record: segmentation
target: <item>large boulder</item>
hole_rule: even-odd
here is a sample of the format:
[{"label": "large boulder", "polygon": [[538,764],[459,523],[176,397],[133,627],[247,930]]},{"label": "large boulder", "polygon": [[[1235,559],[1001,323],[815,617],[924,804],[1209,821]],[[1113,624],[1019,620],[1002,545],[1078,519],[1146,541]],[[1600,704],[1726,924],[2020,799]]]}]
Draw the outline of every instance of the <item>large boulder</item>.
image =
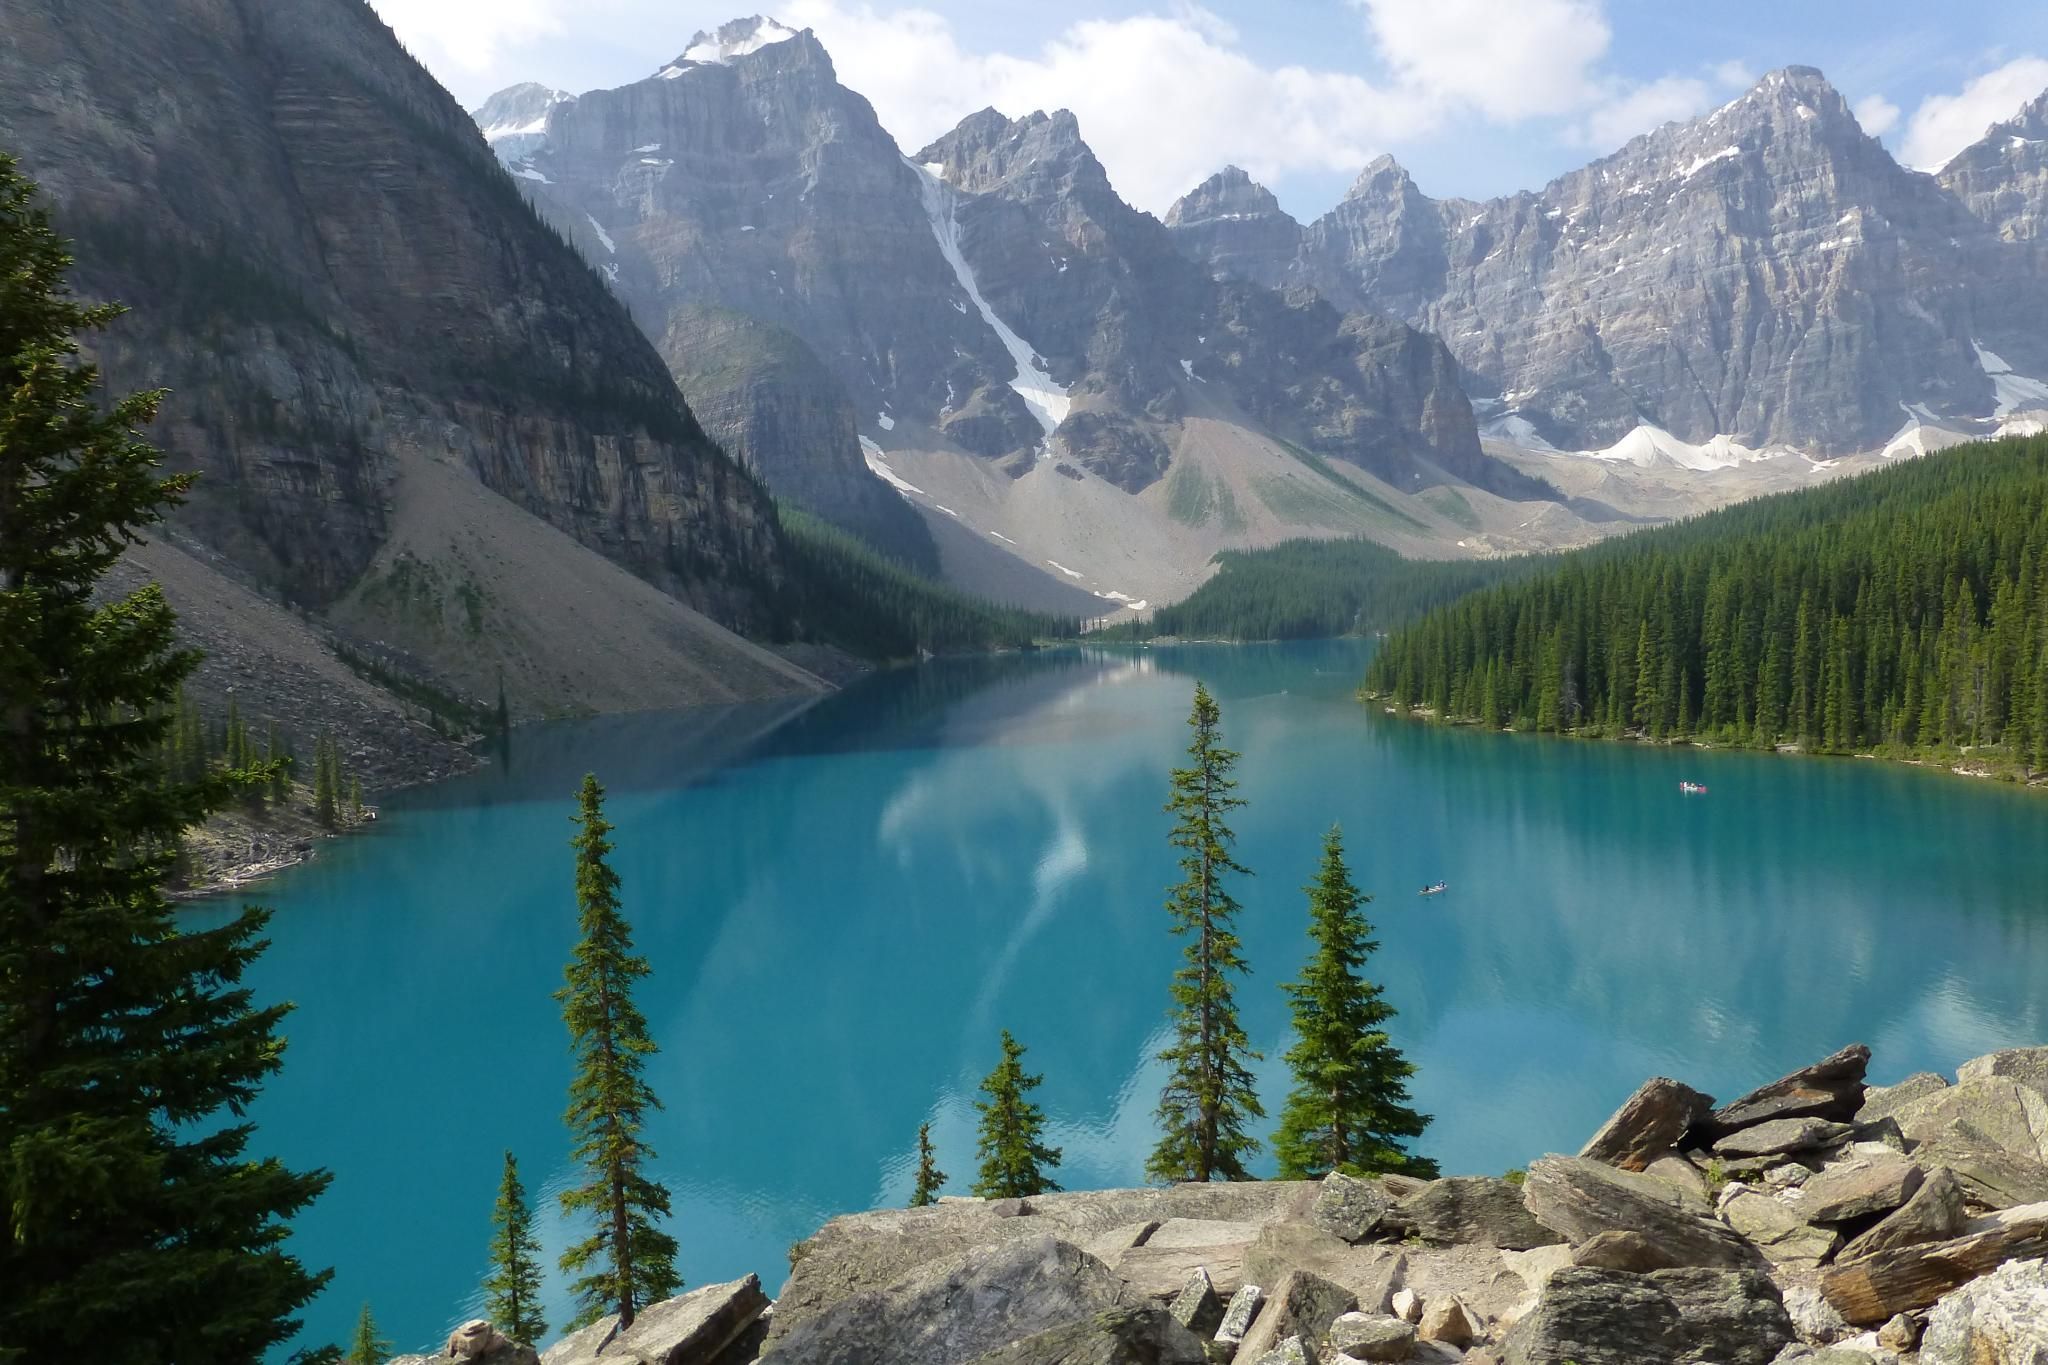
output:
[{"label": "large boulder", "polygon": [[1900,1108],[1937,1091],[1947,1088],[1950,1082],[1938,1073],[1920,1072],[1909,1076],[1891,1087],[1867,1087],[1862,1105],[1855,1115],[1855,1123],[1866,1124],[1895,1115]]},{"label": "large boulder", "polygon": [[1418,1333],[1415,1325],[1400,1316],[1354,1312],[1343,1313],[1333,1321],[1328,1333],[1330,1349],[1339,1356],[1361,1361],[1395,1361],[1407,1359],[1413,1352]]},{"label": "large boulder", "polygon": [[918,1268],[895,1285],[854,1293],[775,1337],[762,1365],[813,1365],[825,1361],[887,1361],[894,1365],[961,1365],[1011,1342],[1114,1310],[1138,1307],[1120,1278],[1108,1266],[1067,1243],[1044,1236],[998,1243]]},{"label": "large boulder", "polygon": [[1793,1269],[1814,1269],[1836,1249],[1841,1237],[1832,1229],[1812,1225],[1780,1199],[1746,1185],[1733,1184],[1723,1188],[1719,1212],[1729,1226],[1753,1243],[1773,1264]]},{"label": "large boulder", "polygon": [[1841,1251],[1842,1260],[1852,1260],[1912,1245],[1948,1240],[1962,1232],[1967,1222],[1963,1189],[1956,1176],[1939,1166],[1926,1176],[1906,1203],[1849,1242]]},{"label": "large boulder", "polygon": [[2048,1159],[2048,1098],[2031,1087],[2001,1076],[1986,1076],[1967,1080],[1904,1105],[1893,1116],[1906,1138],[1914,1142],[1931,1141],[1965,1129],[2003,1150],[2029,1159]]},{"label": "large boulder", "polygon": [[1823,1272],[1820,1286],[1832,1304],[1851,1324],[1881,1324],[1896,1314],[1926,1308],[1948,1292],[2010,1260],[2048,1256],[2048,1202],[2007,1210],[1970,1222],[1961,1236],[1940,1242],[1922,1243],[1841,1260]]},{"label": "large boulder", "polygon": [[1864,1078],[1871,1051],[1866,1045],[1855,1044],[1747,1094],[1716,1111],[1703,1127],[1705,1137],[1714,1138],[1770,1120],[1810,1117],[1839,1122],[1852,1120],[1862,1106],[1865,1091]]},{"label": "large boulder", "polygon": [[1812,1222],[1847,1222],[1885,1213],[1903,1206],[1920,1187],[1926,1175],[1922,1168],[1900,1156],[1861,1156],[1829,1166],[1800,1183],[1795,1205],[1801,1217]]},{"label": "large boulder", "polygon": [[1792,1325],[1773,1283],[1759,1271],[1691,1268],[1659,1271],[1647,1275],[1574,1267],[1556,1272],[1534,1307],[1509,1329],[1502,1346],[1505,1365],[1767,1365],[1793,1338]]},{"label": "large boulder", "polygon": [[2048,1096],[2048,1047],[2024,1047],[2002,1050],[1965,1062],[1958,1070],[1958,1082],[1997,1077],[2009,1078]]},{"label": "large boulder", "polygon": [[1321,1359],[1332,1325],[1339,1317],[1359,1308],[1355,1293],[1305,1269],[1288,1272],[1272,1289],[1267,1303],[1258,1314],[1236,1351],[1237,1360],[1257,1361],[1289,1337],[1300,1337],[1312,1358]]},{"label": "large boulder", "polygon": [[1197,1269],[1207,1272],[1220,1295],[1229,1296],[1245,1281],[1246,1243],[1200,1246],[1153,1245],[1148,1243],[1100,1258],[1128,1283],[1137,1294],[1165,1303],[1177,1295]]},{"label": "large boulder", "polygon": [[1355,1243],[1367,1239],[1380,1229],[1381,1222],[1395,1203],[1395,1198],[1380,1180],[1355,1177],[1339,1172],[1332,1172],[1324,1178],[1311,1210],[1310,1221],[1316,1226],[1348,1242]]},{"label": "large boulder", "polygon": [[735,1281],[712,1285],[648,1306],[637,1313],[632,1326],[615,1334],[617,1315],[603,1318],[557,1342],[540,1357],[544,1365],[699,1365],[704,1365],[753,1327],[770,1303],[755,1274]]},{"label": "large boulder", "polygon": [[[1088,1318],[1050,1328],[974,1358],[972,1365],[1204,1365],[1208,1358],[1202,1338],[1156,1307],[1109,1309]],[[893,1361],[895,1357],[876,1358]]]},{"label": "large boulder", "polygon": [[2015,1261],[1944,1296],[1930,1312],[1920,1344],[1921,1365],[2048,1365],[2048,1261]]},{"label": "large boulder", "polygon": [[1398,1202],[1392,1217],[1424,1241],[1443,1245],[1466,1244],[1514,1250],[1557,1244],[1565,1239],[1529,1211],[1521,1188],[1505,1180],[1491,1177],[1453,1177],[1435,1180]]},{"label": "large boulder", "polygon": [[1602,1126],[1579,1153],[1582,1158],[1599,1161],[1633,1171],[1641,1171],[1679,1145],[1686,1134],[1709,1117],[1713,1109],[1713,1098],[1667,1077],[1655,1077],[1645,1082]]},{"label": "large boulder", "polygon": [[1531,1165],[1523,1189],[1529,1211],[1544,1225],[1555,1229],[1576,1245],[1606,1231],[1635,1231],[1654,1244],[1674,1265],[1741,1267],[1754,1264],[1758,1254],[1741,1236],[1709,1216],[1673,1186],[1582,1158],[1545,1156]]},{"label": "large boulder", "polygon": [[2048,1201],[2048,1162],[2006,1151],[1962,1124],[1939,1138],[1916,1146],[1911,1159],[1926,1170],[1946,1169],[1954,1175],[1970,1203],[1982,1209],[1997,1210]]},{"label": "large boulder", "polygon": [[1851,1125],[1815,1117],[1795,1117],[1769,1120],[1740,1129],[1717,1140],[1713,1145],[1716,1154],[1740,1158],[1770,1156],[1811,1151],[1840,1144],[1849,1138],[1854,1131]]},{"label": "large boulder", "polygon": [[1570,1264],[1588,1267],[1644,1273],[1660,1269],[1674,1268],[1674,1264],[1656,1243],[1633,1231],[1615,1230],[1600,1233],[1571,1249]]},{"label": "large boulder", "polygon": [[1652,1272],[1647,1278],[1670,1297],[1678,1309],[1685,1349],[1679,1358],[1683,1362],[1713,1362],[1717,1365],[1767,1365],[1780,1350],[1793,1339],[1793,1327],[1776,1285],[1762,1271],[1679,1268]]}]

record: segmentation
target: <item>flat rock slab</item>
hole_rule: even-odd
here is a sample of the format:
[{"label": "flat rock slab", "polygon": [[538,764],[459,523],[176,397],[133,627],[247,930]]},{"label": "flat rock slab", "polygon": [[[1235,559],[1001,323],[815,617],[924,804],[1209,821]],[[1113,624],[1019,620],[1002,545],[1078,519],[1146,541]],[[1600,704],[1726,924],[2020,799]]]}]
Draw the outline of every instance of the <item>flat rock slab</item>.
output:
[{"label": "flat rock slab", "polygon": [[1199,1269],[1207,1273],[1219,1294],[1227,1297],[1246,1281],[1245,1267],[1248,1244],[1238,1243],[1216,1246],[1161,1246],[1148,1242],[1101,1259],[1128,1284],[1134,1295],[1163,1303],[1171,1301],[1184,1288],[1192,1274]]},{"label": "flat rock slab", "polygon": [[1261,1224],[1240,1221],[1176,1218],[1160,1223],[1144,1241],[1143,1246],[1155,1248],[1202,1247],[1235,1244],[1247,1245],[1257,1237],[1261,1229]]},{"label": "flat rock slab", "polygon": [[1357,1298],[1357,1307],[1374,1312],[1387,1311],[1392,1293],[1402,1285],[1408,1259],[1400,1249],[1379,1245],[1353,1246],[1328,1233],[1306,1224],[1276,1224],[1266,1227],[1244,1255],[1243,1280],[1276,1287],[1290,1271],[1306,1270],[1345,1288]]},{"label": "flat rock slab", "polygon": [[1687,1133],[1712,1115],[1713,1098],[1667,1077],[1654,1077],[1644,1083],[1602,1126],[1579,1153],[1582,1158],[1599,1161],[1633,1171],[1643,1171],[1652,1162],[1678,1146]]},{"label": "flat rock slab", "polygon": [[1615,1230],[1600,1233],[1570,1250],[1570,1265],[1642,1273],[1675,1267],[1674,1262],[1653,1242],[1639,1233],[1628,1230]]},{"label": "flat rock slab", "polygon": [[1831,1165],[1801,1182],[1794,1206],[1801,1217],[1811,1222],[1846,1222],[1889,1212],[1904,1205],[1925,1179],[1923,1169],[1901,1156],[1864,1156]]},{"label": "flat rock slab", "polygon": [[1931,1311],[1920,1344],[1922,1365],[2035,1365],[2048,1359],[2048,1263],[2036,1260],[2008,1263],[1992,1273],[1946,1295]]},{"label": "flat rock slab", "polygon": [[1202,1338],[1180,1325],[1156,1307],[1114,1309],[1037,1333],[975,1358],[969,1365],[1204,1365],[1208,1359]]},{"label": "flat rock slab", "polygon": [[1759,1253],[1732,1229],[1702,1214],[1674,1188],[1641,1175],[1631,1175],[1599,1162],[1547,1155],[1531,1165],[1524,1188],[1529,1209],[1541,1222],[1578,1244],[1606,1231],[1634,1231],[1647,1238],[1677,1265],[1741,1267],[1754,1264]]},{"label": "flat rock slab", "polygon": [[1743,1096],[1715,1112],[1704,1127],[1706,1137],[1719,1138],[1737,1130],[1770,1120],[1811,1117],[1840,1122],[1853,1119],[1862,1106],[1865,1089],[1864,1080],[1870,1055],[1869,1047],[1857,1043]]},{"label": "flat rock slab", "polygon": [[1559,1243],[1565,1239],[1531,1212],[1525,1202],[1522,1188],[1502,1179],[1487,1177],[1452,1177],[1433,1181],[1395,1204],[1393,1219],[1427,1242],[1443,1245],[1459,1244],[1518,1250]]},{"label": "flat rock slab", "polygon": [[1834,1230],[1811,1225],[1776,1197],[1744,1185],[1732,1185],[1724,1188],[1720,1211],[1723,1219],[1736,1231],[1751,1241],[1772,1263],[1792,1269],[1814,1269],[1835,1250],[1841,1239]]},{"label": "flat rock slab", "polygon": [[897,1283],[881,1289],[861,1291],[809,1317],[772,1342],[762,1365],[812,1365],[824,1361],[888,1361],[892,1365],[959,1365],[1021,1339],[1112,1310],[1132,1308],[1125,1285],[1110,1268],[1066,1242],[1043,1236],[1000,1243],[921,1267]]},{"label": "flat rock slab", "polygon": [[1291,1271],[1274,1285],[1264,1308],[1258,1314],[1238,1348],[1236,1359],[1257,1361],[1291,1337],[1299,1337],[1311,1356],[1319,1358],[1327,1342],[1330,1328],[1337,1318],[1358,1308],[1357,1298],[1351,1291],[1307,1270]]},{"label": "flat rock slab", "polygon": [[1987,1210],[1997,1210],[2048,1201],[2048,1163],[2002,1150],[1964,1127],[1916,1147],[1910,1159],[1927,1170],[1946,1169],[1959,1181],[1969,1202]]},{"label": "flat rock slab", "polygon": [[1760,1157],[1810,1151],[1838,1144],[1848,1139],[1853,1133],[1853,1125],[1812,1117],[1800,1117],[1769,1120],[1731,1133],[1713,1143],[1716,1154],[1735,1157]]},{"label": "flat rock slab", "polygon": [[2048,1047],[2023,1047],[1998,1051],[1966,1062],[1958,1070],[1958,1082],[1990,1078],[2007,1078],[2028,1086],[2043,1095],[2048,1095]]},{"label": "flat rock slab", "polygon": [[631,1327],[613,1337],[617,1316],[605,1317],[552,1345],[540,1359],[547,1365],[705,1365],[754,1325],[770,1304],[757,1277],[751,1274],[739,1280],[707,1286],[639,1310]]},{"label": "flat rock slab", "polygon": [[1393,1361],[1408,1359],[1413,1353],[1418,1334],[1414,1324],[1395,1316],[1353,1312],[1342,1314],[1332,1322],[1328,1335],[1331,1350],[1356,1360],[1373,1361]]},{"label": "flat rock slab", "polygon": [[2048,1159],[2048,1098],[2032,1088],[1998,1075],[1964,1081],[1909,1103],[1892,1115],[1907,1139],[1915,1142],[1932,1141],[1963,1127],[1986,1140],[1989,1144],[2011,1153],[2034,1159]]},{"label": "flat rock slab", "polygon": [[2048,1202],[2006,1210],[1972,1222],[1959,1238],[1892,1249],[1839,1262],[1822,1273],[1821,1287],[1831,1304],[1852,1324],[1880,1325],[1896,1314],[1924,1309],[1952,1290],[2010,1260],[2048,1256]]},{"label": "flat rock slab", "polygon": [[1937,1167],[1928,1174],[1905,1204],[1853,1239],[1841,1249],[1840,1260],[1853,1260],[1914,1245],[1948,1240],[1960,1234],[1968,1222],[1962,1185],[1950,1171]]}]

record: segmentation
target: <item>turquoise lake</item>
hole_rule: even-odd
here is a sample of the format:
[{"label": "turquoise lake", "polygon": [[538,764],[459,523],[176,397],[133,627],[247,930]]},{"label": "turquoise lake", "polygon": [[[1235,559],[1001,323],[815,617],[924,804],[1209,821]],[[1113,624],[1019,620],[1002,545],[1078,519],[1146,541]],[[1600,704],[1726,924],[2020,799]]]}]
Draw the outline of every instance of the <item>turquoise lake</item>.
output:
[{"label": "turquoise lake", "polygon": [[[568,1239],[551,1208],[565,1168],[566,1037],[553,994],[575,934],[568,819],[585,770],[606,782],[627,909],[653,971],[640,1000],[663,1049],[649,1073],[667,1108],[650,1124],[690,1285],[758,1272],[773,1292],[792,1244],[834,1213],[904,1202],[921,1120],[958,1192],[973,1180],[973,1093],[1006,1027],[1029,1047],[1068,1188],[1141,1184],[1160,1076],[1154,1064],[1178,951],[1160,903],[1175,870],[1162,806],[1196,678],[1217,692],[1241,777],[1242,940],[1255,973],[1239,990],[1269,1113],[1279,1110],[1288,1022],[1281,986],[1305,956],[1303,895],[1325,828],[1341,821],[1381,946],[1372,967],[1400,1012],[1394,1037],[1418,1066],[1417,1103],[1437,1118],[1422,1146],[1449,1172],[1495,1173],[1551,1150],[1571,1150],[1646,1075],[1666,1073],[1727,1097],[1854,1040],[1872,1045],[1874,1082],[2048,1035],[2048,799],[1885,764],[1506,737],[1399,722],[1353,700],[1369,645],[1327,644],[1062,652],[942,663],[874,677],[821,702],[564,723],[516,733],[505,759],[470,777],[384,801],[381,825],[260,890],[277,914],[253,983],[262,997],[295,1000],[286,1068],[256,1104],[257,1150],[334,1172],[333,1188],[297,1225],[296,1252],[337,1276],[309,1313],[306,1341],[343,1340],[365,1300],[401,1349],[426,1348],[475,1305],[502,1153],[511,1148],[539,1205],[548,1262]],[[1416,888],[1442,877],[1450,893],[1423,901]],[[1681,778],[1708,783],[1708,797],[1681,796]]]}]

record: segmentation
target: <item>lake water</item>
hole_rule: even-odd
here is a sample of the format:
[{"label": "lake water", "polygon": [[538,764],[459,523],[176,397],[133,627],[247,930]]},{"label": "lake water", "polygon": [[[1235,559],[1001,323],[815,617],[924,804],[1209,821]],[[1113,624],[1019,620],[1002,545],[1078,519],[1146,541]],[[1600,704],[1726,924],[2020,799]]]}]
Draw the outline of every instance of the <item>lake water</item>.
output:
[{"label": "lake water", "polygon": [[[667,1108],[650,1124],[690,1285],[756,1272],[779,1286],[788,1247],[834,1213],[905,1201],[918,1123],[928,1119],[953,1191],[972,1183],[974,1092],[1006,1027],[1029,1047],[1068,1188],[1140,1184],[1160,1075],[1154,1064],[1177,953],[1160,902],[1175,869],[1162,807],[1196,677],[1216,691],[1241,768],[1242,940],[1255,973],[1239,990],[1269,1112],[1278,1112],[1288,1021],[1280,988],[1304,958],[1305,884],[1326,827],[1340,820],[1382,944],[1372,966],[1400,1013],[1392,1034],[1419,1067],[1416,1098],[1437,1119],[1422,1146],[1450,1172],[1498,1172],[1551,1150],[1572,1150],[1644,1076],[1668,1073],[1726,1097],[1854,1040],[1873,1045],[1880,1082],[2048,1033],[2048,799],[1885,764],[1639,748],[1436,729],[1375,714],[1352,699],[1367,646],[1338,643],[1044,654],[942,663],[876,677],[812,706],[745,708],[555,725],[517,734],[504,765],[385,803],[383,824],[265,888],[274,945],[253,975],[262,996],[294,999],[287,1067],[258,1103],[259,1150],[335,1172],[333,1188],[300,1222],[295,1249],[337,1278],[308,1316],[311,1340],[342,1339],[366,1299],[400,1348],[424,1348],[475,1305],[502,1151],[515,1150],[543,1217],[549,1263],[567,1239],[551,1201],[565,1182],[566,1037],[553,996],[575,933],[568,820],[583,771],[608,783],[626,905],[653,971],[640,1000],[663,1049],[649,1073]],[[1681,797],[1682,777],[1709,783],[1709,797]],[[1450,893],[1422,901],[1415,890],[1442,877]]]}]

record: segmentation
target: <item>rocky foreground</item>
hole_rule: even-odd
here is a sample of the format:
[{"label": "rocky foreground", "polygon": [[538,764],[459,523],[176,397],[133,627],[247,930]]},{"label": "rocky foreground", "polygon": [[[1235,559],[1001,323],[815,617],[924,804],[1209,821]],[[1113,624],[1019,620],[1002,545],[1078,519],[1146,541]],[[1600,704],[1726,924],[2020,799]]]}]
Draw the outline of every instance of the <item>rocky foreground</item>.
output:
[{"label": "rocky foreground", "polygon": [[791,1250],[791,1278],[772,1305],[755,1277],[703,1288],[649,1309],[622,1335],[606,1320],[537,1354],[475,1322],[451,1339],[447,1354],[500,1365],[1150,1365],[1325,1365],[1404,1360],[1481,1365],[1876,1365],[2048,1365],[2048,1047],[1998,1052],[1963,1065],[1955,1082],[1927,1072],[1888,1087],[1865,1086],[1869,1049],[1856,1045],[1724,1105],[1670,1078],[1647,1080],[1575,1156],[1545,1155],[1521,1175],[1417,1180],[1401,1177],[1182,1186],[969,1201],[840,1217]]}]

